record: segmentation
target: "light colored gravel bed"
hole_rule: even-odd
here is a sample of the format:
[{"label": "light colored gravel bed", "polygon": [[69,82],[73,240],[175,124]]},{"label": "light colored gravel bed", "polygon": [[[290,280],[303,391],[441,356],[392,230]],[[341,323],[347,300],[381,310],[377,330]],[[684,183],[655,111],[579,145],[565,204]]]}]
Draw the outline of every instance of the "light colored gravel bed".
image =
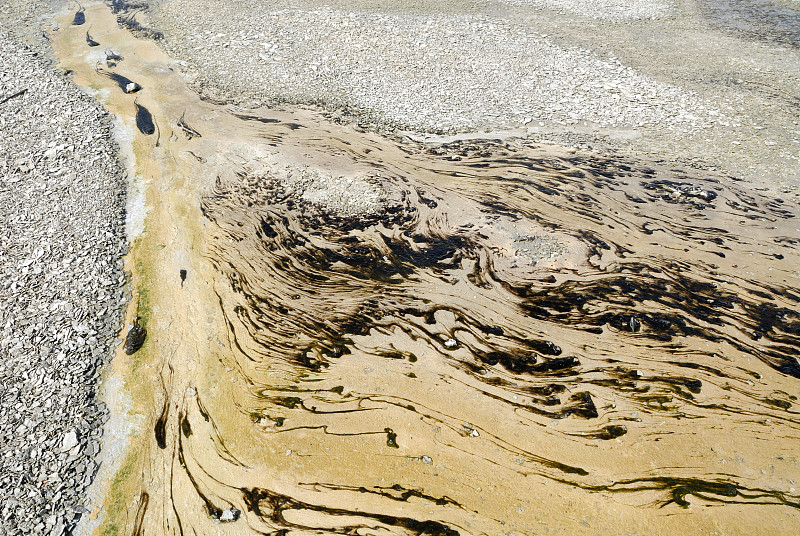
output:
[{"label": "light colored gravel bed", "polygon": [[368,12],[352,12],[330,8],[269,10],[260,2],[242,0],[210,6],[191,0],[176,0],[158,4],[151,21],[156,29],[164,31],[167,50],[187,63],[203,91],[223,99],[244,96],[266,101],[279,100],[347,107],[369,116],[378,123],[416,130],[471,130],[477,126],[498,128],[541,122],[553,125],[573,125],[587,122],[603,127],[632,127],[648,125],[684,132],[725,122],[720,110],[687,91],[649,78],[610,58],[601,58],[586,49],[560,47],[543,35],[529,32],[504,22],[471,15],[402,15]]},{"label": "light colored gravel bed", "polygon": [[291,189],[300,199],[319,206],[325,210],[345,218],[363,215],[377,215],[384,205],[385,192],[379,185],[380,177],[349,177],[335,176],[323,173],[318,170],[294,167],[287,167],[282,174],[281,181],[285,188]]},{"label": "light colored gravel bed", "polygon": [[[108,412],[94,397],[99,367],[111,353],[125,295],[121,258],[124,251],[124,187],[107,116],[99,105],[47,65],[49,61],[0,28],[0,211],[0,535],[64,534],[84,512],[83,495],[97,468],[93,459],[98,450],[102,424]],[[1,101],[25,89],[23,94]]]},{"label": "light colored gravel bed", "polygon": [[542,7],[557,11],[567,11],[582,16],[609,21],[616,21],[652,19],[668,16],[673,7],[671,2],[655,0],[499,0],[502,2],[518,6],[525,6]]}]

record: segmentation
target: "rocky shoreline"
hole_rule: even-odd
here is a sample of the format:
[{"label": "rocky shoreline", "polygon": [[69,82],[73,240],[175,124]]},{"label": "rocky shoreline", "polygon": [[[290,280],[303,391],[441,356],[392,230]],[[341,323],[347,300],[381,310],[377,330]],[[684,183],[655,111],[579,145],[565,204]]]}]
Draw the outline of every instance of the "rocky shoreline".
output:
[{"label": "rocky shoreline", "polygon": [[101,368],[111,357],[126,297],[126,282],[121,259],[127,247],[124,231],[125,184],[109,116],[94,98],[81,91],[51,65],[46,41],[36,30],[47,5],[11,3],[4,8],[3,19],[20,23],[15,28],[0,28],[0,267],[0,535],[65,534],[87,510],[84,506],[85,492],[98,468],[95,460],[108,410],[94,395]]}]

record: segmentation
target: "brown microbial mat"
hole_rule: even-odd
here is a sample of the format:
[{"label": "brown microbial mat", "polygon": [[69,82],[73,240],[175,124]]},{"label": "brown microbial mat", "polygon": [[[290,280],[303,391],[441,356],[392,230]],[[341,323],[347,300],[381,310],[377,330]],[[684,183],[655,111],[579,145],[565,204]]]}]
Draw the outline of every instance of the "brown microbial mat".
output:
[{"label": "brown microbial mat", "polygon": [[[444,535],[625,534],[790,534],[800,530],[798,387],[800,380],[799,208],[725,178],[672,169],[667,163],[633,161],[511,141],[456,141],[434,147],[386,139],[329,121],[321,111],[292,108],[246,110],[202,101],[186,88],[178,65],[155,46],[118,27],[107,6],[87,3],[85,14],[99,47],[90,47],[67,13],[52,39],[63,68],[73,70],[76,83],[92,89],[118,119],[117,135],[131,171],[131,218],[144,217],[126,261],[134,279],[128,325],[138,316],[147,338],[130,356],[121,348],[107,374],[123,379],[130,421],[139,423],[116,470],[99,483],[97,534]],[[105,49],[123,58],[109,67]]]}]

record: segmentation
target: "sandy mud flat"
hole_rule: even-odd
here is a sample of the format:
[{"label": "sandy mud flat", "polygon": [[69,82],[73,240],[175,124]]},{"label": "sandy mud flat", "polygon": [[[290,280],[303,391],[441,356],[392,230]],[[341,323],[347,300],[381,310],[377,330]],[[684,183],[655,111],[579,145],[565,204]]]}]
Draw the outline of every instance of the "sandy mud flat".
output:
[{"label": "sandy mud flat", "polygon": [[460,140],[436,144],[393,140],[330,120],[320,111],[290,105],[249,108],[203,101],[187,84],[180,65],[153,42],[131,34],[104,4],[85,5],[92,42],[65,12],[51,38],[61,68],[71,70],[76,84],[92,90],[119,122],[117,135],[141,200],[127,265],[134,282],[126,326],[137,320],[147,333],[141,348],[129,355],[121,345],[106,379],[130,405],[114,408],[106,436],[127,431],[127,446],[106,459],[89,505],[96,515],[78,528],[83,534],[640,534],[694,532],[717,534],[790,534],[800,526],[797,401],[800,336],[797,203],[743,187],[726,177],[641,158],[613,158],[586,151],[539,145],[528,140]]}]

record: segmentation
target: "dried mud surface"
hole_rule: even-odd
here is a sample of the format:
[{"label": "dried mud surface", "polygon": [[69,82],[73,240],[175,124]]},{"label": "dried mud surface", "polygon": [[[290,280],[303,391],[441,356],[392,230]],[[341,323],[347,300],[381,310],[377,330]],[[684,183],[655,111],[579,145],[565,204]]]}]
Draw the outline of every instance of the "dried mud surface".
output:
[{"label": "dried mud surface", "polygon": [[[247,110],[202,101],[187,88],[176,64],[155,45],[118,28],[108,7],[91,3],[85,9],[100,47],[87,47],[84,32],[65,23],[51,37],[62,67],[73,70],[76,83],[93,89],[133,135],[130,148],[148,207],[144,227],[129,256],[135,295],[127,320],[139,317],[148,334],[139,352],[114,358],[132,404],[130,416],[144,423],[98,503],[96,534],[383,534],[416,535],[520,534],[793,533],[800,527],[797,401],[800,338],[798,203],[748,191],[729,178],[677,169],[663,162],[617,159],[518,141],[458,141],[434,146],[395,142],[328,121],[318,112],[293,107]],[[115,67],[95,69],[105,47],[124,57]],[[137,83],[143,89],[128,95],[109,72]]]}]

